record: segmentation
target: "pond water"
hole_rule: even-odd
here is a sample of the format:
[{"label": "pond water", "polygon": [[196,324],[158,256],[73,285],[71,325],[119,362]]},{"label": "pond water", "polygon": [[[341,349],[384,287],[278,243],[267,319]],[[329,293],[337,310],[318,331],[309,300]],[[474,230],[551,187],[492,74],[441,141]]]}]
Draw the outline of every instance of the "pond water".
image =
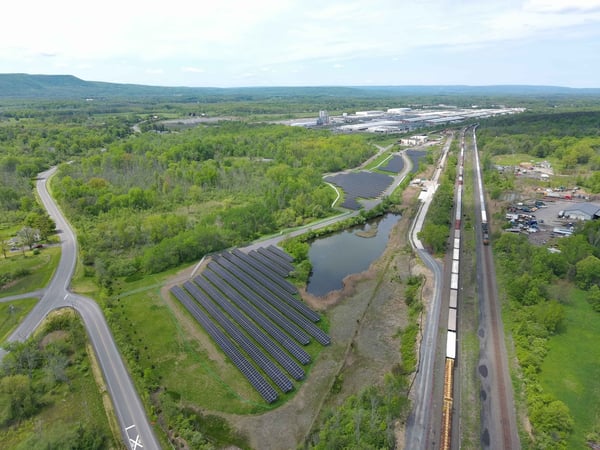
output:
[{"label": "pond water", "polygon": [[398,214],[387,214],[381,218],[371,221],[365,225],[340,232],[321,238],[315,239],[311,244],[309,251],[309,258],[312,265],[312,271],[307,284],[307,292],[317,296],[322,296],[333,290],[337,290],[343,287],[342,281],[348,275],[362,272],[368,269],[371,263],[382,254],[387,244],[390,232],[400,218]]}]

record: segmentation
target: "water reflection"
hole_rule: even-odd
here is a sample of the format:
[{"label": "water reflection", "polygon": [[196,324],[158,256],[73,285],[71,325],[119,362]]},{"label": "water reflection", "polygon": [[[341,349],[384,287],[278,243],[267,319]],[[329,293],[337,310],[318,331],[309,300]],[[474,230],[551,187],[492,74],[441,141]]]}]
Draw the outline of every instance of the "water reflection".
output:
[{"label": "water reflection", "polygon": [[401,216],[394,214],[387,214],[381,218],[374,220],[362,227],[357,227],[314,240],[311,244],[309,251],[309,257],[313,270],[307,284],[307,292],[317,296],[322,296],[331,291],[341,289],[343,279],[348,275],[365,271],[375,259],[381,255],[387,244],[390,232]]}]

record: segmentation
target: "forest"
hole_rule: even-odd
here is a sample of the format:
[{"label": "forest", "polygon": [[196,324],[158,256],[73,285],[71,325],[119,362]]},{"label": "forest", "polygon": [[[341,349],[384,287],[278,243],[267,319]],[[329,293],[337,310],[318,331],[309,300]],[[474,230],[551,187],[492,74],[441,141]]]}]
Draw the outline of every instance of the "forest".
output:
[{"label": "forest", "polygon": [[[38,241],[48,243],[55,230],[36,200],[33,187],[36,174],[53,165],[60,165],[50,187],[77,232],[82,266],[79,283],[92,285],[130,365],[147,353],[128,339],[129,320],[119,297],[122,287],[200,259],[205,255],[335,214],[335,192],[321,181],[323,174],[356,167],[374,153],[373,138],[362,135],[336,135],[324,130],[309,130],[268,123],[272,119],[315,115],[319,109],[339,111],[403,105],[414,97],[385,97],[382,93],[337,99],[322,92],[278,98],[279,92],[268,92],[268,99],[255,92],[239,92],[225,97],[207,92],[202,103],[197,97],[180,99],[138,98],[101,99],[90,102],[71,100],[5,101],[0,108],[0,233],[5,260],[10,248],[5,242],[27,229],[38,232],[26,249]],[[550,340],[565,328],[566,298],[556,286],[565,280],[578,288],[596,311],[600,310],[599,230],[590,225],[558,243],[563,254],[547,254],[545,249],[529,246],[516,235],[495,236],[493,244],[499,263],[499,276],[514,283],[506,282],[512,333],[527,388],[527,406],[536,437],[530,448],[564,448],[573,428],[573,417],[564,403],[544,392],[539,379]],[[489,170],[494,155],[517,153],[548,159],[590,192],[600,193],[600,111],[589,109],[589,97],[578,97],[556,111],[554,99],[528,97],[522,100],[533,108],[524,114],[482,121],[477,137]],[[372,417],[358,428],[364,445],[389,448],[393,439],[389,433],[390,418],[404,417],[408,409],[405,399],[391,398],[390,391],[407,389],[407,374],[414,369],[414,351],[407,351],[402,372],[389,376],[380,390],[369,386],[350,399],[320,427],[321,442],[337,442],[342,446],[352,442],[356,417]],[[33,392],[31,379],[63,373],[78,356],[65,344],[53,357],[33,352],[33,347],[13,348],[13,355],[34,353],[36,366],[11,370],[5,389],[19,389],[25,401],[4,411],[4,426],[30,416],[43,406],[52,382]],[[421,236],[434,253],[443,252],[451,217],[453,176],[448,174],[441,184],[433,211]],[[208,446],[196,425],[198,413],[182,407],[163,391],[159,405],[172,412],[171,425]],[[173,131],[150,124],[137,133],[132,126],[190,114],[227,115],[229,120]],[[308,244],[300,240],[288,243],[288,250],[300,258],[296,280],[301,283],[311,271],[305,255]],[[133,373],[137,383],[154,393],[159,382],[154,365],[147,363],[141,374]],[[493,198],[509,187],[490,170],[485,178]],[[69,431],[69,439],[90,439],[88,428]],[[1,273],[0,282],[7,285],[26,273]],[[417,330],[415,326],[404,331],[407,344],[414,343]],[[404,300],[418,312],[421,306],[412,297]],[[461,97],[457,104],[469,104],[469,97]],[[418,97],[421,102],[433,102],[432,97]],[[599,432],[590,426],[590,440]],[[108,437],[99,433],[100,446]],[[491,95],[489,104],[499,100]],[[365,221],[364,213],[355,220]]]},{"label": "forest", "polygon": [[478,131],[478,142],[485,151],[486,159],[483,163],[491,166],[491,156],[510,154],[525,154],[548,160],[563,173],[576,176],[576,185],[584,187],[591,193],[600,193],[600,110],[585,111],[552,112],[527,112],[516,117],[506,117],[483,121]]}]

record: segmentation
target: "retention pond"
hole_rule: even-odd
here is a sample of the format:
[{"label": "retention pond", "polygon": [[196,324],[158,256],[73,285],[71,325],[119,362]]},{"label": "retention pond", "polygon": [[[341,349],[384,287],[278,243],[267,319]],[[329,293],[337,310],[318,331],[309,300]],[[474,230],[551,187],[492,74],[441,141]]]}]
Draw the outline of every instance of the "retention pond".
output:
[{"label": "retention pond", "polygon": [[343,279],[348,275],[362,272],[368,269],[371,263],[382,254],[387,244],[391,230],[400,218],[398,214],[387,214],[382,217],[369,222],[363,226],[356,227],[321,238],[315,239],[311,244],[309,251],[309,258],[312,265],[312,271],[307,284],[307,292],[316,296],[323,296],[332,291],[341,289],[343,285]]}]

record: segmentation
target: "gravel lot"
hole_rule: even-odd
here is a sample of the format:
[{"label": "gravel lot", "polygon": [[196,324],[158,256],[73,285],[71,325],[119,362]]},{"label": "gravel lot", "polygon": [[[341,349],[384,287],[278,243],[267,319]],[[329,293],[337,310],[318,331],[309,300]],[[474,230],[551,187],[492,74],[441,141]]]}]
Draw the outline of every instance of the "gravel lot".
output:
[{"label": "gravel lot", "polygon": [[560,239],[553,232],[554,227],[566,228],[569,223],[573,223],[573,221],[569,219],[562,219],[557,217],[560,211],[571,208],[579,202],[583,202],[583,200],[568,200],[558,199],[555,201],[545,201],[546,207],[540,208],[530,214],[534,215],[538,221],[539,231],[535,233],[529,233],[528,237],[531,242],[538,245],[542,245],[546,244],[553,239]]}]

